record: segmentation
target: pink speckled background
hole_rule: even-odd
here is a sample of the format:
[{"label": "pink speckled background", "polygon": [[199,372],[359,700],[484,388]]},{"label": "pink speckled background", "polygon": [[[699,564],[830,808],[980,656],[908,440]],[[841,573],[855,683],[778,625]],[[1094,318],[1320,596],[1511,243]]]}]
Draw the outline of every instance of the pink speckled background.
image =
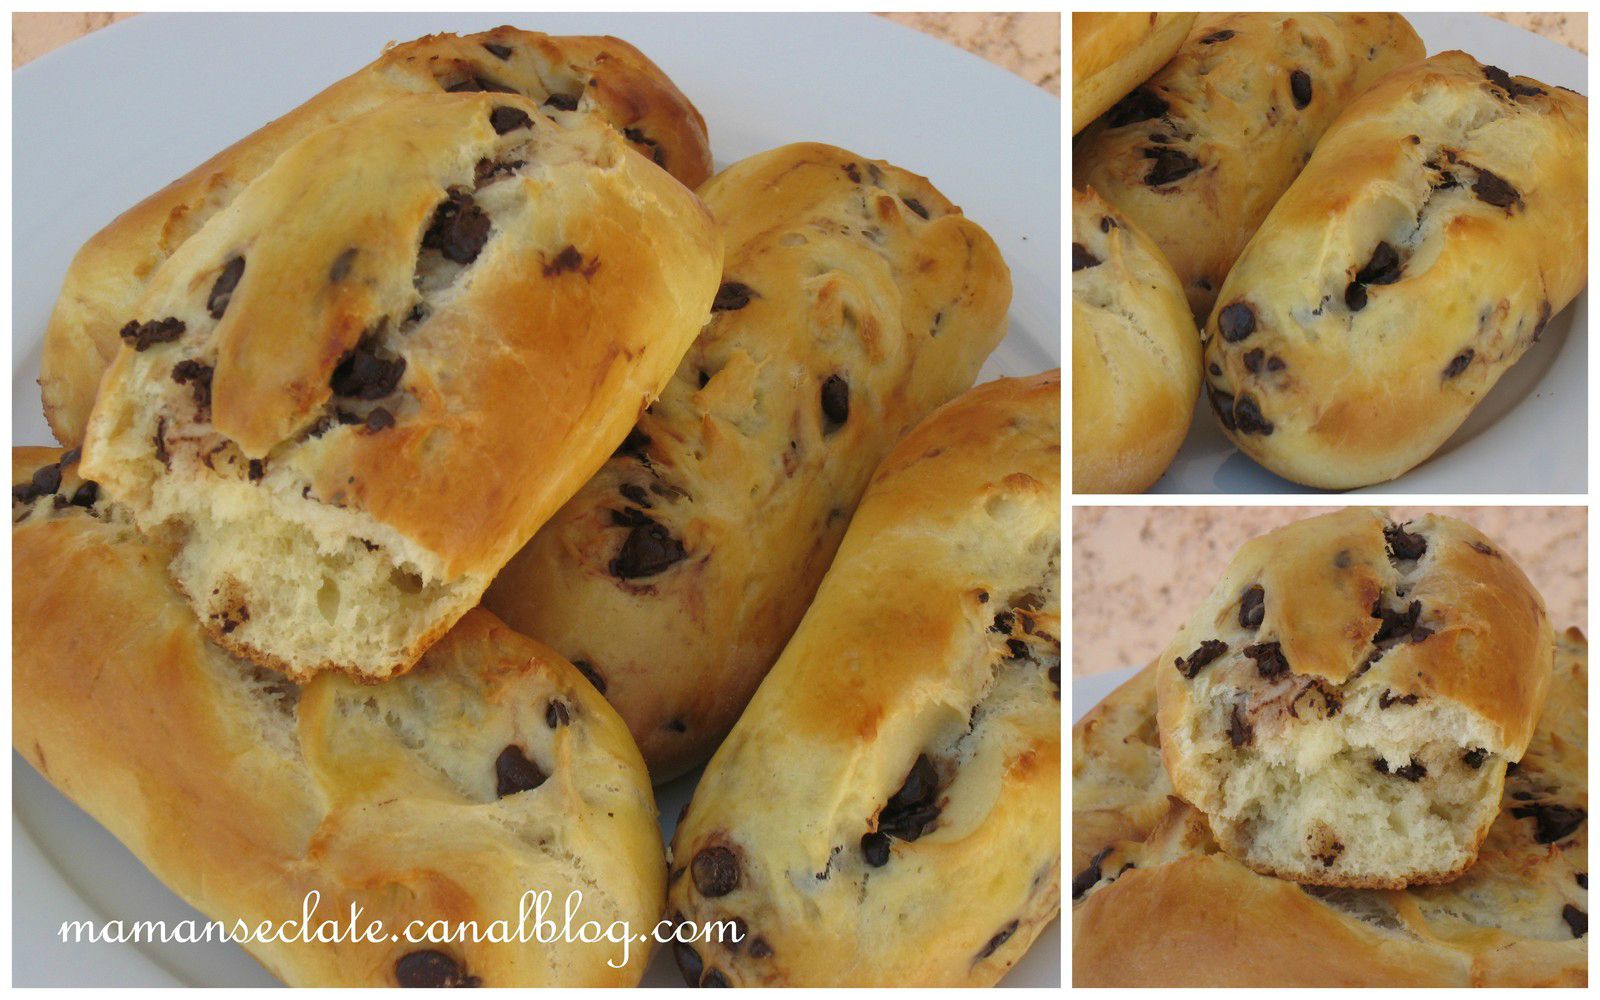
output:
[{"label": "pink speckled background", "polygon": [[[1332,507],[1174,507],[1075,507],[1072,520],[1073,670],[1075,677],[1143,664],[1158,654],[1216,582],[1235,549],[1250,538],[1299,519],[1338,508]],[[1581,507],[1396,507],[1388,508],[1398,521],[1430,511],[1468,520],[1513,556],[1545,598],[1554,626],[1587,628],[1587,547],[1586,510]]]}]

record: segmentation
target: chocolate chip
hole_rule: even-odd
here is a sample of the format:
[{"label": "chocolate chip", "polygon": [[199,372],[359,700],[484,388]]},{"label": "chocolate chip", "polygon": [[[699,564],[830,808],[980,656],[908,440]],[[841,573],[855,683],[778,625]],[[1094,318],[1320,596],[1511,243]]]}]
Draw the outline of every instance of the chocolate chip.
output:
[{"label": "chocolate chip", "polygon": [[1274,355],[1268,358],[1266,365],[1266,369],[1270,372],[1282,371],[1286,366],[1285,362],[1278,356]]},{"label": "chocolate chip", "polygon": [[1380,601],[1373,606],[1370,616],[1380,620],[1382,624],[1372,640],[1374,644],[1391,643],[1408,639],[1413,642],[1419,642],[1432,634],[1431,630],[1418,625],[1422,609],[1421,602],[1414,600],[1402,611],[1392,611],[1383,607]]},{"label": "chocolate chip", "polygon": [[1505,71],[1495,66],[1484,66],[1484,75],[1490,82],[1504,90],[1509,98],[1514,99],[1523,96],[1536,96],[1543,95],[1544,91],[1539,88],[1518,83]]},{"label": "chocolate chip", "polygon": [[1259,348],[1254,348],[1244,353],[1242,360],[1246,369],[1253,374],[1260,372],[1264,359],[1264,351]]},{"label": "chocolate chip", "polygon": [[647,577],[661,573],[687,556],[684,546],[658,523],[640,514],[641,521],[632,527],[617,556],[610,564],[610,573],[620,579],[633,579]]},{"label": "chocolate chip", "polygon": [[1376,246],[1370,260],[1356,273],[1355,280],[1363,284],[1370,285],[1374,284],[1385,285],[1398,281],[1403,271],[1403,264],[1395,248],[1385,241],[1380,241]]},{"label": "chocolate chip", "polygon": [[1415,782],[1426,776],[1426,768],[1413,757],[1408,764],[1399,768],[1393,769],[1392,774],[1411,782]]},{"label": "chocolate chip", "polygon": [[1425,538],[1419,534],[1405,532],[1403,525],[1390,524],[1383,529],[1391,560],[1418,560],[1425,554],[1427,547]]},{"label": "chocolate chip", "polygon": [[1222,371],[1219,365],[1215,362],[1208,363],[1208,370],[1212,376],[1222,376]]},{"label": "chocolate chip", "polygon": [[207,308],[211,318],[221,320],[233,293],[245,269],[245,259],[241,256],[236,256],[227,261],[215,282],[208,297]]},{"label": "chocolate chip", "polygon": [[1301,70],[1293,70],[1290,75],[1290,87],[1294,105],[1298,109],[1302,110],[1308,106],[1313,96],[1312,82],[1310,76]]},{"label": "chocolate chip", "polygon": [[848,163],[842,168],[852,183],[861,184],[861,178],[858,166],[854,163]]},{"label": "chocolate chip", "polygon": [[1477,748],[1467,751],[1463,756],[1463,760],[1465,764],[1473,769],[1480,768],[1488,754],[1487,748]]},{"label": "chocolate chip", "polygon": [[1234,403],[1233,417],[1239,434],[1259,434],[1266,436],[1271,435],[1275,428],[1274,424],[1264,418],[1254,398],[1248,395],[1240,395]]},{"label": "chocolate chip", "polygon": [[1587,917],[1586,912],[1571,904],[1566,904],[1562,911],[1562,917],[1569,927],[1574,938],[1580,938],[1586,936],[1587,926]]},{"label": "chocolate chip", "polygon": [[253,482],[257,482],[263,478],[264,474],[264,460],[257,458],[253,458],[248,461],[247,472],[249,481]]},{"label": "chocolate chip", "polygon": [[979,960],[988,958],[1014,935],[1019,926],[1019,921],[1012,920],[989,939],[975,956]]},{"label": "chocolate chip", "polygon": [[572,660],[572,664],[595,688],[598,692],[604,695],[606,688],[606,683],[602,674],[589,662],[585,660]]},{"label": "chocolate chip", "polygon": [[730,986],[724,975],[720,970],[712,968],[705,973],[699,985],[702,988],[729,988]]},{"label": "chocolate chip", "polygon": [[168,317],[163,319],[144,322],[130,321],[120,331],[120,337],[137,351],[141,352],[156,344],[174,341],[186,331],[186,325],[175,317]]},{"label": "chocolate chip", "polygon": [[1389,774],[1389,766],[1386,760],[1382,758],[1376,758],[1373,763],[1373,768],[1380,773],[1385,774]]},{"label": "chocolate chip", "polygon": [[1218,43],[1235,37],[1236,32],[1230,29],[1222,29],[1207,35],[1199,40],[1199,44],[1210,45]]},{"label": "chocolate chip", "polygon": [[342,356],[330,379],[330,386],[335,396],[363,400],[377,400],[389,395],[395,390],[406,368],[406,360],[402,357],[384,359],[378,355],[376,337],[368,336],[359,341],[357,346]]},{"label": "chocolate chip", "polygon": [[1208,398],[1214,412],[1223,426],[1231,432],[1236,429],[1233,411],[1235,400],[1234,396],[1219,390],[1207,382],[1206,387]]},{"label": "chocolate chip", "polygon": [[396,983],[401,987],[412,988],[433,988],[478,987],[482,985],[479,977],[469,975],[458,961],[446,953],[431,949],[410,952],[396,961],[395,968]]},{"label": "chocolate chip", "polygon": [[887,834],[880,831],[874,831],[866,834],[861,838],[860,846],[864,859],[870,867],[882,867],[890,860],[891,850],[891,841]]},{"label": "chocolate chip", "polygon": [[1495,207],[1510,209],[1521,200],[1516,189],[1501,177],[1481,167],[1477,169],[1477,177],[1472,188],[1473,193],[1479,200]]},{"label": "chocolate chip", "polygon": [[523,109],[507,106],[498,106],[491,111],[490,120],[491,125],[497,135],[503,135],[511,131],[522,128],[529,128],[533,125],[531,116]]},{"label": "chocolate chip", "polygon": [[579,95],[572,95],[553,93],[544,101],[544,106],[570,112],[577,109],[580,99]]},{"label": "chocolate chip", "polygon": [[570,724],[570,716],[569,711],[565,703],[554,698],[548,703],[545,718],[548,727],[553,729]]},{"label": "chocolate chip", "polygon": [[1219,640],[1212,639],[1203,641],[1187,658],[1174,660],[1178,672],[1188,679],[1193,679],[1201,669],[1216,659],[1227,651],[1227,644]]},{"label": "chocolate chip", "polygon": [[624,497],[640,507],[648,509],[651,505],[648,494],[642,485],[626,483],[619,486],[619,493]]},{"label": "chocolate chip", "polygon": [[1575,882],[1582,888],[1587,889],[1587,877],[1586,872],[1575,873]]},{"label": "chocolate chip", "polygon": [[175,383],[189,385],[195,405],[200,411],[208,411],[211,404],[211,386],[214,372],[211,367],[191,359],[185,359],[174,366],[170,375]]},{"label": "chocolate chip", "polygon": [[1219,313],[1217,318],[1219,332],[1226,342],[1234,343],[1244,340],[1256,331],[1256,317],[1251,306],[1242,301],[1236,301],[1223,308]]},{"label": "chocolate chip", "polygon": [[826,431],[834,430],[848,421],[850,405],[849,384],[843,377],[836,374],[828,377],[821,386],[820,395],[821,408],[827,424]]},{"label": "chocolate chip", "polygon": [[916,841],[936,821],[941,811],[936,801],[938,789],[938,773],[927,754],[921,754],[915,761],[902,786],[887,802],[878,817],[878,830],[903,841]]},{"label": "chocolate chip", "polygon": [[691,864],[691,875],[694,883],[701,895],[712,898],[725,896],[737,888],[740,876],[739,859],[732,849],[718,845],[702,849],[694,857]]},{"label": "chocolate chip", "polygon": [[1109,128],[1118,128],[1159,117],[1167,113],[1169,107],[1168,102],[1151,91],[1140,88],[1131,92],[1116,103],[1109,111],[1107,120]]},{"label": "chocolate chip", "polygon": [[166,416],[158,416],[153,441],[156,456],[170,472],[170,454],[167,448],[165,438]]},{"label": "chocolate chip", "polygon": [[759,959],[764,959],[772,956],[773,950],[764,938],[757,937],[751,941],[749,948],[749,953],[752,958]]},{"label": "chocolate chip", "polygon": [[1556,843],[1575,832],[1587,817],[1585,811],[1580,808],[1550,803],[1512,807],[1511,814],[1516,819],[1531,818],[1535,820],[1535,841],[1542,844]]},{"label": "chocolate chip", "polygon": [[1353,312],[1364,310],[1368,302],[1366,287],[1356,282],[1351,282],[1347,287],[1344,294],[1344,301],[1348,309]]},{"label": "chocolate chip", "polygon": [[1290,668],[1278,642],[1267,642],[1248,646],[1243,649],[1244,655],[1256,661],[1258,673],[1261,677],[1270,679],[1287,672]]},{"label": "chocolate chip", "polygon": [[502,61],[509,59],[513,50],[507,46],[489,42],[486,42],[481,44],[483,48]]},{"label": "chocolate chip", "polygon": [[1454,378],[1463,373],[1471,363],[1475,355],[1475,351],[1471,348],[1467,348],[1453,358],[1442,371],[1443,378]]},{"label": "chocolate chip", "polygon": [[1103,261],[1089,251],[1084,245],[1074,242],[1072,246],[1072,270],[1075,272],[1099,266]]},{"label": "chocolate chip", "polygon": [[1099,226],[1102,233],[1108,233],[1113,229],[1118,228],[1117,222],[1111,216],[1103,216],[1100,221]]},{"label": "chocolate chip", "polygon": [[375,433],[394,426],[395,418],[387,408],[378,407],[368,412],[364,425],[368,433]]},{"label": "chocolate chip", "polygon": [[1264,620],[1264,589],[1260,584],[1248,587],[1241,596],[1238,620],[1241,627],[1253,630],[1258,629]]},{"label": "chocolate chip", "polygon": [[712,312],[735,311],[742,309],[747,305],[752,297],[759,297],[748,285],[735,281],[727,281],[720,286],[714,298],[712,305]]},{"label": "chocolate chip", "polygon": [[1230,742],[1235,749],[1248,745],[1253,737],[1253,728],[1246,720],[1244,714],[1244,707],[1243,703],[1236,703],[1233,708],[1230,718],[1229,731]]},{"label": "chocolate chip", "polygon": [[698,987],[704,964],[695,949],[683,942],[674,942],[674,958],[681,974],[687,984],[692,987]]},{"label": "chocolate chip", "polygon": [[505,747],[496,759],[495,766],[497,781],[497,797],[501,798],[540,787],[549,777],[535,763],[528,758],[521,747],[513,744]]},{"label": "chocolate chip", "polygon": [[59,464],[51,464],[40,468],[33,473],[30,483],[35,495],[48,495],[53,494],[60,488],[61,480],[61,468]]},{"label": "chocolate chip", "polygon": [[[1415,693],[1403,695],[1393,695],[1389,689],[1385,688],[1379,695],[1379,707],[1381,711],[1396,704],[1407,705],[1416,705],[1419,699],[1419,695]],[[1415,607],[1421,606],[1414,602]]]},{"label": "chocolate chip", "polygon": [[437,250],[447,259],[462,265],[473,263],[487,241],[491,226],[491,220],[476,204],[469,194],[460,189],[452,189],[448,197],[437,206],[428,229],[424,234],[421,245],[425,248]]},{"label": "chocolate chip", "polygon": [[647,137],[641,130],[632,127],[623,129],[624,137],[630,142],[648,147],[651,151],[653,161],[659,166],[665,165],[663,152],[656,141]]},{"label": "chocolate chip", "polygon": [[93,481],[84,481],[76,490],[71,498],[70,505],[86,508],[92,507],[98,498],[98,484]]},{"label": "chocolate chip", "polygon": [[923,219],[929,219],[929,212],[917,199],[902,197],[902,201],[908,209]]},{"label": "chocolate chip", "polygon": [[555,257],[542,266],[542,272],[545,277],[554,277],[567,272],[582,272],[586,278],[593,273],[593,268],[598,266],[598,261],[589,268],[584,268],[584,259],[579,251],[573,245],[569,244],[562,249]]},{"label": "chocolate chip", "polygon": [[1200,169],[1200,162],[1188,154],[1178,150],[1166,147],[1145,148],[1143,152],[1145,158],[1155,161],[1144,178],[1145,185],[1155,187],[1173,183]]},{"label": "chocolate chip", "polygon": [[1481,554],[1488,556],[1495,556],[1494,550],[1482,542],[1478,541],[1472,541],[1468,543],[1470,547]]},{"label": "chocolate chip", "polygon": [[1108,846],[1096,854],[1085,869],[1074,876],[1072,884],[1072,899],[1077,900],[1102,879],[1101,865],[1112,849]]}]

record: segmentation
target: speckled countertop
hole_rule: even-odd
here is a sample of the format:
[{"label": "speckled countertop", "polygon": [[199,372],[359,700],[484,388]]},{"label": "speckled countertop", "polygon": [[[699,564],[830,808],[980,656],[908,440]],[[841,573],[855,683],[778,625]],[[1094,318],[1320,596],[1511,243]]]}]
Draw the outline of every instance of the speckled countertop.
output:
[{"label": "speckled countertop", "polygon": [[[892,13],[880,15],[957,45],[990,60],[1054,94],[1060,95],[1061,23],[1060,13]],[[61,45],[114,22],[135,15],[127,13],[73,12],[65,13],[13,13],[13,69]]]},{"label": "speckled countertop", "polygon": [[[1212,588],[1237,547],[1246,540],[1303,517],[1336,509],[1332,507],[1078,507],[1072,513],[1073,672],[1076,677],[1146,663],[1158,654]],[[1543,595],[1555,627],[1587,627],[1587,551],[1586,510],[1581,507],[1396,507],[1388,509],[1400,521],[1431,511],[1465,519],[1509,551]]]}]

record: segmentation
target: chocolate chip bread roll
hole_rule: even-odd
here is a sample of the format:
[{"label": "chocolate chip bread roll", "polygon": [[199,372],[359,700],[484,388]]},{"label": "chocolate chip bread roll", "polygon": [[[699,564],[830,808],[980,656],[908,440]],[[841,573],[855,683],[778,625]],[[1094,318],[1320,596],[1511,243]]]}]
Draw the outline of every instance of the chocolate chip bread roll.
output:
[{"label": "chocolate chip bread roll", "polygon": [[1075,493],[1141,492],[1155,483],[1170,464],[1187,435],[1200,385],[1200,337],[1175,275],[1155,244],[1091,190],[1073,190],[1072,333],[1073,363],[1073,489]]},{"label": "chocolate chip bread roll", "polygon": [[1011,292],[1010,274],[992,239],[921,176],[835,147],[808,143],[782,147],[734,164],[699,192],[720,226],[728,259],[706,326],[666,388],[608,463],[498,576],[485,600],[490,610],[584,666],[628,722],[658,783],[703,763],[733,723],[801,618],[876,466],[900,437],[932,410],[967,388],[1003,335]]},{"label": "chocolate chip bread roll", "polygon": [[402,96],[308,137],[287,151],[160,267],[120,332],[124,345],[105,377],[83,448],[84,471],[123,500],[142,531],[171,534],[178,545],[170,570],[214,641],[235,653],[300,678],[328,669],[379,679],[403,671],[478,600],[495,572],[601,465],[676,368],[715,296],[722,254],[711,219],[690,191],[629,148],[614,130],[579,115],[559,125],[528,99],[503,93]]},{"label": "chocolate chip bread roll", "polygon": [[1160,755],[1153,676],[1145,670],[1074,727],[1073,908],[1073,986],[1105,986],[1584,986],[1587,981],[1587,648],[1583,634],[1575,628],[1554,636],[1555,664],[1551,685],[1531,741],[1504,785],[1498,812],[1476,862],[1452,882],[1396,890],[1309,888],[1253,872],[1221,852],[1202,814],[1167,794],[1163,780],[1149,776],[1148,761]]},{"label": "chocolate chip bread roll", "polygon": [[[486,935],[501,921],[516,933],[523,893],[549,891],[558,916],[569,892],[582,892],[579,920],[628,921],[635,934],[646,933],[661,913],[665,873],[653,798],[643,763],[617,715],[570,664],[479,610],[471,611],[406,677],[376,686],[325,673],[301,688],[211,644],[167,576],[165,546],[139,536],[106,491],[83,479],[75,457],[45,448],[13,451],[13,745],[37,771],[109,830],[178,895],[212,919],[254,928],[267,920],[290,936],[249,942],[249,952],[284,983],[309,986],[631,986],[640,982],[651,944],[602,941],[407,941],[408,922],[472,922]],[[353,904],[361,906],[360,928],[381,921],[380,940],[302,941],[295,926],[313,890],[318,920],[347,921]]]},{"label": "chocolate chip bread roll", "polygon": [[1301,170],[1326,129],[1356,97],[1389,71],[1424,57],[1423,44],[1403,17],[1388,13],[1241,13],[1203,16],[1171,61],[1076,139],[1073,156],[1073,184],[1090,184],[1156,242],[1175,269],[1194,314],[1204,319],[1232,265],[1266,215]]},{"label": "chocolate chip bread roll", "polygon": [[1073,131],[1074,135],[1169,60],[1180,45],[1197,16],[1189,13],[1074,12],[1072,16],[1073,41],[1072,64]]},{"label": "chocolate chip bread roll", "polygon": [[705,772],[673,839],[668,902],[672,916],[691,921],[738,920],[741,942],[677,944],[678,964],[688,982],[704,986],[973,986],[994,984],[1056,915],[1060,905],[1059,373],[983,384],[937,412],[903,440],[880,468],[801,626]]},{"label": "chocolate chip bread roll", "polygon": [[72,262],[46,332],[40,380],[46,415],[57,440],[68,447],[80,445],[100,380],[121,346],[118,335],[158,267],[289,148],[313,132],[408,94],[483,91],[523,95],[546,110],[573,112],[620,130],[629,144],[692,189],[710,176],[712,165],[703,117],[664,73],[634,47],[618,38],[592,36],[558,36],[503,27],[468,35],[436,34],[392,47],[372,63],[226,149],[118,217],[88,241]]},{"label": "chocolate chip bread roll", "polygon": [[1423,462],[1441,446],[1587,281],[1587,101],[1580,95],[1480,64],[1462,52],[1447,52],[1392,74],[1355,102],[1327,132],[1305,170],[1274,208],[1228,277],[1205,331],[1208,391],[1223,428],[1241,450],[1278,475],[1311,486],[1342,489],[1389,481]]},{"label": "chocolate chip bread roll", "polygon": [[1222,848],[1254,870],[1311,885],[1388,889],[1453,880],[1473,862],[1498,808],[1507,767],[1522,758],[1542,708],[1551,670],[1550,632],[1542,599],[1508,555],[1465,523],[1436,515],[1397,525],[1375,510],[1351,509],[1304,520],[1252,540],[1238,551],[1212,594],[1168,646],[1157,674],[1162,754],[1177,794],[1205,813]]}]

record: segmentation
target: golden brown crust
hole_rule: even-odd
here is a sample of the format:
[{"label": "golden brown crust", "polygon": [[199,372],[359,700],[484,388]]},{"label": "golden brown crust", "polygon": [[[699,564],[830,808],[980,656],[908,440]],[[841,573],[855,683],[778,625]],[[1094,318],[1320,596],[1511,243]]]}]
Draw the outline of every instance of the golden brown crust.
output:
[{"label": "golden brown crust", "polygon": [[1272,209],[1229,275],[1205,330],[1208,389],[1224,428],[1240,449],[1278,475],[1312,486],[1347,489],[1392,479],[1421,463],[1446,441],[1493,385],[1586,284],[1587,235],[1587,101],[1580,95],[1482,65],[1462,52],[1446,52],[1392,73],[1356,100],[1324,135],[1305,170]]},{"label": "golden brown crust", "polygon": [[[702,117],[661,71],[628,43],[609,37],[548,35],[502,27],[469,36],[434,35],[391,47],[375,61],[227,149],[127,211],[84,244],[68,272],[46,334],[40,381],[48,420],[58,440],[70,447],[81,443],[100,378],[119,350],[118,333],[158,267],[292,145],[319,129],[371,109],[398,96],[487,83],[514,91],[547,108],[551,99],[578,98],[577,112],[625,131],[631,146],[661,165],[686,186],[695,187],[711,174],[711,158]],[[507,52],[502,59],[488,45]]]},{"label": "golden brown crust", "polygon": [[[1576,628],[1556,638],[1555,680],[1537,732],[1503,793],[1502,808],[1474,865],[1452,883],[1399,890],[1302,890],[1293,883],[1257,874],[1220,852],[1202,815],[1175,798],[1158,821],[1149,821],[1149,808],[1159,789],[1127,799],[1119,821],[1101,825],[1135,831],[1124,840],[1079,838],[1078,782],[1088,785],[1087,799],[1108,814],[1119,813],[1104,792],[1139,779],[1139,757],[1104,753],[1104,747],[1124,741],[1153,750],[1137,735],[1151,723],[1156,708],[1151,692],[1132,680],[1074,727],[1074,857],[1088,857],[1074,867],[1073,986],[1553,986],[1586,984],[1587,777],[1586,642]],[[1103,751],[1079,757],[1080,744]]]},{"label": "golden brown crust", "polygon": [[1075,493],[1143,492],[1166,471],[1188,432],[1200,383],[1200,337],[1176,276],[1155,243],[1091,189],[1073,189],[1073,488]]},{"label": "golden brown crust", "polygon": [[[918,420],[971,385],[985,359],[1004,334],[1011,277],[993,240],[922,176],[835,147],[804,142],[771,150],[732,165],[700,190],[727,247],[722,291],[707,323],[655,404],[638,421],[630,440],[499,574],[485,598],[489,609],[593,670],[633,732],[658,783],[703,763],[734,722],[803,615],[876,465]],[[623,558],[654,532],[665,536],[660,559]],[[831,386],[844,406],[829,416],[823,396]]]},{"label": "golden brown crust", "polygon": [[1072,63],[1073,133],[1077,133],[1126,94],[1160,68],[1178,49],[1197,15],[1186,13],[1074,13],[1072,17],[1073,44]]},{"label": "golden brown crust", "polygon": [[[207,620],[242,601],[253,611],[249,621],[213,633],[230,650],[303,676],[327,667],[379,677],[404,668],[477,599],[493,574],[613,451],[640,410],[656,396],[699,329],[717,287],[721,251],[709,215],[690,192],[629,149],[613,131],[577,114],[558,124],[524,98],[500,94],[419,94],[396,98],[300,141],[167,260],[131,317],[143,323],[175,316],[186,328],[175,341],[122,350],[107,374],[85,446],[85,468],[127,501],[145,531],[209,511],[216,526],[191,529],[183,557],[221,546],[220,532],[267,531],[268,525],[230,521],[226,503],[199,504],[193,496],[254,484],[242,502],[270,503],[272,524],[344,517],[333,545],[363,537],[428,583],[458,588],[441,613],[420,610],[408,640],[361,663],[329,653],[286,652],[296,639],[267,613],[252,570],[175,571]],[[462,197],[493,226],[470,259],[453,260],[429,246],[442,207]],[[340,385],[341,365],[369,344],[405,365],[378,400]],[[181,365],[211,369],[206,406],[193,403],[177,379]],[[221,311],[211,306],[208,293],[233,261],[243,273]],[[509,114],[525,123],[503,130],[495,117]],[[505,166],[485,179],[481,163]],[[388,423],[373,427],[375,408]]]},{"label": "golden brown crust", "polygon": [[[1127,102],[1086,129],[1073,146],[1073,183],[1091,185],[1146,232],[1173,266],[1192,312],[1204,321],[1232,265],[1268,212],[1301,170],[1324,131],[1353,100],[1386,73],[1424,57],[1424,45],[1401,15],[1389,13],[1239,13],[1201,16],[1176,55]],[[1156,152],[1167,156],[1169,181],[1154,166]]]},{"label": "golden brown crust", "polygon": [[[229,921],[298,920],[306,892],[320,891],[319,915],[348,913],[352,902],[396,932],[410,919],[517,923],[517,902],[524,890],[584,891],[583,918],[630,921],[636,934],[654,925],[664,891],[662,855],[647,775],[621,721],[570,664],[479,610],[467,615],[404,679],[369,687],[329,674],[302,688],[229,656],[205,641],[188,608],[167,582],[162,548],[139,538],[108,509],[57,508],[45,497],[13,529],[13,744],[41,774],[111,831],[170,888],[209,917]],[[648,946],[637,941],[624,969],[606,967],[621,954],[612,944],[473,943],[437,945],[386,942],[325,944],[273,942],[251,946],[252,955],[290,985],[396,985],[395,961],[412,950],[440,947],[486,985],[636,985],[648,960]],[[537,788],[497,797],[496,756],[513,744],[549,776]],[[23,481],[60,454],[43,448],[13,450],[13,481]],[[564,723],[548,723],[554,702],[562,703]]]},{"label": "golden brown crust", "polygon": [[1059,910],[1059,405],[1059,372],[984,384],[941,409],[906,437],[879,469],[806,618],[703,775],[673,842],[669,910],[692,921],[739,917],[764,949],[699,945],[689,966],[732,985],[993,985]]}]

